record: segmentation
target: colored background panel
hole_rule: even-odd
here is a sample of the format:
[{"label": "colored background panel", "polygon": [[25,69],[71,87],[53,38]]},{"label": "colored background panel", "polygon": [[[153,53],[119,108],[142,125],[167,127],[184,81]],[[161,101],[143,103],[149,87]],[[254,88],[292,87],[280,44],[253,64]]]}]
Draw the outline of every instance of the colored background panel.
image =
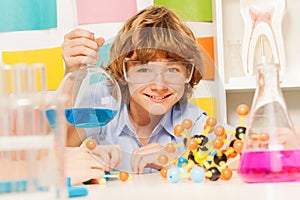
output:
[{"label": "colored background panel", "polygon": [[37,63],[41,63],[45,64],[46,68],[47,88],[49,90],[53,90],[57,89],[58,86],[64,75],[64,67],[62,58],[61,53],[61,47],[56,47],[58,48],[53,48],[37,50],[18,51],[10,52],[3,52],[2,55],[3,63],[10,65],[20,63],[32,64]]},{"label": "colored background panel", "polygon": [[197,98],[193,98],[189,100],[189,102],[199,107],[205,111],[206,111],[207,115],[212,117],[216,117],[217,118],[216,102],[216,98],[214,97],[201,97]]},{"label": "colored background panel", "polygon": [[111,45],[113,44],[109,43],[106,43],[108,44],[104,44],[103,47],[102,45],[98,53],[100,56],[100,58],[96,65],[98,66],[102,66],[102,63],[104,67],[106,67],[109,61],[110,51]]},{"label": "colored background panel", "polygon": [[214,42],[213,37],[204,37],[202,38],[197,38],[197,41],[200,46],[206,51],[206,54],[204,54],[204,70],[203,79],[206,80],[214,80],[215,67],[214,64]]},{"label": "colored background panel", "polygon": [[197,38],[197,41],[200,46],[202,46],[211,58],[213,61],[214,59],[214,41],[213,37],[200,37],[202,38]]},{"label": "colored background panel", "polygon": [[78,24],[90,24],[110,22],[121,22],[126,20],[131,16],[137,12],[137,5],[135,0],[108,0],[110,1],[104,0],[77,0],[77,10]]},{"label": "colored background panel", "polygon": [[189,21],[197,21],[212,22],[212,1],[210,0],[154,0],[154,5],[163,6],[165,6],[171,9],[180,16],[182,20]]},{"label": "colored background panel", "polygon": [[57,19],[56,0],[42,0],[44,1],[38,0],[0,0],[0,32],[20,31],[27,30],[39,30],[53,28],[57,27]]}]

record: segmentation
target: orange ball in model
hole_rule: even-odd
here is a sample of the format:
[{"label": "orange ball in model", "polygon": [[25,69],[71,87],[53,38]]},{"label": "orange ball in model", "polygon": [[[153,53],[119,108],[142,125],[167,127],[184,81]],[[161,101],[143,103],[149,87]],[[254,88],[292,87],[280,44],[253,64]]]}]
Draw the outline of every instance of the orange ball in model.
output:
[{"label": "orange ball in model", "polygon": [[85,146],[90,150],[94,150],[96,148],[97,144],[96,140],[92,139],[88,139],[85,143]]},{"label": "orange ball in model", "polygon": [[243,104],[242,104],[238,106],[236,111],[238,115],[243,116],[244,116],[248,115],[249,111],[249,107],[247,105]]}]

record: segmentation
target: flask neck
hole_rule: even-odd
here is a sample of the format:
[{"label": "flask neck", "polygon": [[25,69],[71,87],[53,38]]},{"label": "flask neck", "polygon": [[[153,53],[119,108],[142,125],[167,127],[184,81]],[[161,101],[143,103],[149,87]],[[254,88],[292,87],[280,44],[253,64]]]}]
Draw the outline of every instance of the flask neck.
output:
[{"label": "flask neck", "polygon": [[278,95],[278,93],[282,94],[281,93],[279,78],[279,70],[277,65],[262,65],[258,67],[257,87],[259,91],[259,96],[261,96],[264,94],[262,93],[267,93],[272,96]]}]

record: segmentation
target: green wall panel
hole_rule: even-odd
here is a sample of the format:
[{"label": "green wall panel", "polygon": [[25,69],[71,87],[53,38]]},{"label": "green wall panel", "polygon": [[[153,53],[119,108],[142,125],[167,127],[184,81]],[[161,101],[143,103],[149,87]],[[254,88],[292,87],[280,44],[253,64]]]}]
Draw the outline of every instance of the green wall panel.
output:
[{"label": "green wall panel", "polygon": [[169,8],[179,15],[184,21],[196,21],[211,22],[212,20],[212,1],[210,0],[154,0],[154,5],[161,6],[165,6]]}]

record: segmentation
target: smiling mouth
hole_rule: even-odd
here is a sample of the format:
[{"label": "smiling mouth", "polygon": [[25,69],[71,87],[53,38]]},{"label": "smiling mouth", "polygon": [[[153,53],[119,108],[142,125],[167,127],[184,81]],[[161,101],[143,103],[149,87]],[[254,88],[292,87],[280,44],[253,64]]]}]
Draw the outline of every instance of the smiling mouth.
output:
[{"label": "smiling mouth", "polygon": [[167,98],[172,95],[170,94],[162,96],[156,96],[145,94],[146,96],[152,99],[157,100],[162,100]]}]

